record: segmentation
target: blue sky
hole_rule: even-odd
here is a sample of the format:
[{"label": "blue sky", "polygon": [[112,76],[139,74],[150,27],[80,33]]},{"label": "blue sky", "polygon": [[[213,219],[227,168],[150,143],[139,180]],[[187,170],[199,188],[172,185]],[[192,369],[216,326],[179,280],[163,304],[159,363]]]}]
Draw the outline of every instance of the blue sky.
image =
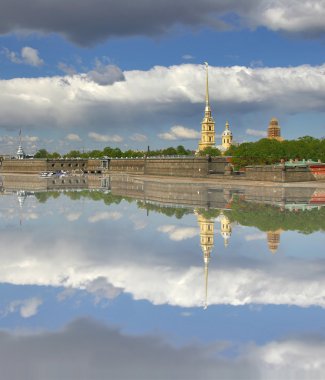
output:
[{"label": "blue sky", "polygon": [[204,103],[204,60],[210,63],[210,87],[212,112],[216,122],[217,137],[221,134],[228,119],[236,141],[255,141],[264,135],[271,117],[278,117],[284,137],[290,139],[308,134],[317,137],[325,136],[324,112],[325,108],[325,26],[325,2],[320,0],[302,2],[297,0],[249,0],[244,2],[219,0],[138,1],[70,0],[25,1],[23,10],[19,1],[4,0],[2,7],[0,24],[0,152],[15,154],[20,127],[23,133],[25,151],[32,153],[42,147],[63,153],[71,149],[101,149],[106,146],[141,149],[181,145],[193,149],[197,148]]}]

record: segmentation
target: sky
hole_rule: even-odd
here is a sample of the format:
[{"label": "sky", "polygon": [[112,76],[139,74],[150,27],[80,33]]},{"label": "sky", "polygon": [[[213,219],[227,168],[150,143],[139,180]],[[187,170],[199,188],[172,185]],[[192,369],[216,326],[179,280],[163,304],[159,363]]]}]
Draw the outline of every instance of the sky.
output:
[{"label": "sky", "polygon": [[204,61],[209,62],[211,108],[216,124],[217,145],[227,120],[237,142],[255,141],[265,136],[268,124],[272,117],[278,117],[284,139],[293,139],[307,135],[320,138],[325,136],[325,0],[248,0],[244,1],[226,0],[139,0],[135,1],[127,0],[25,0],[23,6],[19,0],[2,0],[0,20],[0,153],[16,154],[21,128],[24,150],[31,154],[41,148],[62,153],[75,149],[83,151],[117,146],[123,149],[152,149],[181,145],[189,149],[197,149],[204,108],[205,84]]}]

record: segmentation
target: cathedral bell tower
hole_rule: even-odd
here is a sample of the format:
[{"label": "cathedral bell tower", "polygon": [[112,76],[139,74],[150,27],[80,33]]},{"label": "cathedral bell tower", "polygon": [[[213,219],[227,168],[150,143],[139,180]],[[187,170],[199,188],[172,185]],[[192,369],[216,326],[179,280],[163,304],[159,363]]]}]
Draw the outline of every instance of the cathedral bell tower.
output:
[{"label": "cathedral bell tower", "polygon": [[209,63],[205,62],[206,74],[206,95],[205,110],[204,117],[201,124],[201,139],[198,147],[198,151],[202,151],[206,148],[215,146],[215,123],[211,113],[211,110],[209,100],[209,87],[208,68],[208,64]]}]

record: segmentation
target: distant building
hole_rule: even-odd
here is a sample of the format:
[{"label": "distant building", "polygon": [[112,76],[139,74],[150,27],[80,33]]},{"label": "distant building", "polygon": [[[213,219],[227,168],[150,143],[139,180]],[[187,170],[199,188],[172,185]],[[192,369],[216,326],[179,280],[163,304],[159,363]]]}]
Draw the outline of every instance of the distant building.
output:
[{"label": "distant building", "polygon": [[22,147],[21,130],[20,128],[19,137],[19,145],[17,150],[16,157],[18,159],[24,159],[25,157],[26,156]]},{"label": "distant building", "polygon": [[17,159],[23,159],[25,158],[25,154],[21,144],[18,147],[18,149],[16,155]]},{"label": "distant building", "polygon": [[201,124],[201,139],[199,143],[198,150],[199,151],[201,151],[209,147],[215,147],[215,124],[214,120],[212,116],[209,100],[209,93],[208,70],[208,65],[209,64],[205,63],[206,69],[206,97],[205,112],[204,117]]},{"label": "distant building", "polygon": [[278,121],[276,118],[272,118],[269,124],[267,132],[267,138],[270,139],[275,139],[279,141],[283,141],[283,139],[281,136],[281,129],[279,125]]}]

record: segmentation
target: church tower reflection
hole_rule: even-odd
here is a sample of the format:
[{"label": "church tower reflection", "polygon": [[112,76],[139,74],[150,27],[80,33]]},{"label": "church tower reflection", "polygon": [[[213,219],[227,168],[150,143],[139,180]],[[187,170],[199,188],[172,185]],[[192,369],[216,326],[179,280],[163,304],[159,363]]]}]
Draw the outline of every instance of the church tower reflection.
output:
[{"label": "church tower reflection", "polygon": [[221,212],[220,217],[220,231],[222,236],[224,240],[224,246],[227,247],[229,243],[229,240],[231,236],[232,230],[231,224],[229,218]]},{"label": "church tower reflection", "polygon": [[195,211],[197,218],[200,230],[200,243],[203,254],[204,266],[204,280],[205,290],[204,309],[207,309],[208,303],[208,267],[212,250],[214,245],[214,219],[210,219],[204,216],[197,211]]},{"label": "church tower reflection", "polygon": [[268,247],[272,254],[275,254],[277,251],[279,247],[280,241],[280,237],[282,230],[278,229],[280,230],[272,231],[268,231],[267,233],[267,237]]}]

